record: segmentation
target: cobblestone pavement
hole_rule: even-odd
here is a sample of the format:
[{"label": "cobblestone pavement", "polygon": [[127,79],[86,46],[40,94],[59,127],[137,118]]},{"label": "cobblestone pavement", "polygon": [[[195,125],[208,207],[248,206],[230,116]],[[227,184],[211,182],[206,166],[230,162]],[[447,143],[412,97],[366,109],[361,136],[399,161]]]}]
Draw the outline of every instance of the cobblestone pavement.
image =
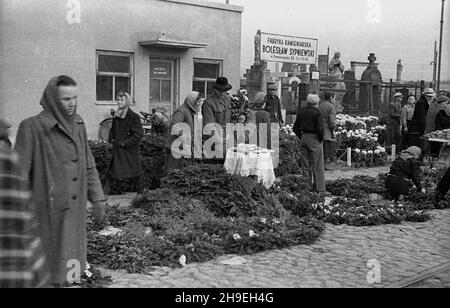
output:
[{"label": "cobblestone pavement", "polygon": [[325,172],[325,176],[326,180],[335,180],[339,178],[352,178],[357,175],[361,175],[375,177],[379,175],[377,174],[384,173],[388,173],[390,169],[390,165],[386,166],[373,168],[367,168],[369,169],[363,168],[359,169],[344,167],[339,167],[338,169],[331,171],[327,171]]},{"label": "cobblestone pavement", "polygon": [[419,283],[413,285],[408,288],[450,288],[450,270],[447,270],[447,271],[440,273],[433,277]]},{"label": "cobblestone pavement", "polygon": [[[239,288],[243,287],[258,288],[282,288],[357,287],[367,288],[374,287],[386,287],[450,260],[450,225],[450,210],[432,211],[433,220],[423,223],[407,223],[400,225],[388,225],[372,227],[356,227],[327,225],[326,232],[315,245],[294,247],[279,251],[269,251],[251,256],[244,256],[246,263],[242,265],[232,266],[222,264],[219,262],[235,256],[225,256],[208,263],[192,264],[180,269],[157,268],[148,275],[128,274],[123,271],[102,270],[104,274],[112,276],[113,282],[110,287],[117,288],[170,288],[174,287],[187,288]],[[367,275],[370,270],[367,266],[367,262],[373,259],[378,260],[381,267],[381,284],[370,285],[367,281]],[[442,285],[448,285],[448,272],[439,276]],[[432,278],[421,287],[436,286],[437,282]]]},{"label": "cobblestone pavement", "polygon": [[[289,249],[269,251],[251,256],[242,256],[247,261],[241,265],[224,265],[220,262],[237,256],[223,256],[211,262],[192,264],[180,269],[156,268],[147,275],[129,274],[123,271],[114,271],[102,269],[103,274],[111,276],[113,282],[109,287],[116,288],[258,288],[324,288],[345,287],[378,288],[392,285],[450,260],[450,210],[431,211],[433,220],[423,223],[405,223],[401,225],[387,225],[372,227],[351,227],[346,225],[338,226],[327,224],[325,232],[315,245],[293,247]],[[450,275],[448,271],[414,286],[423,288],[428,287],[449,287]],[[366,278],[370,270],[368,260],[376,260],[380,263],[381,277],[381,284],[369,284]],[[134,194],[111,197],[110,203],[129,203]],[[375,175],[380,172],[387,172],[389,167],[368,170],[356,170],[362,174]],[[356,174],[354,170],[334,172],[333,177],[351,177]]]}]

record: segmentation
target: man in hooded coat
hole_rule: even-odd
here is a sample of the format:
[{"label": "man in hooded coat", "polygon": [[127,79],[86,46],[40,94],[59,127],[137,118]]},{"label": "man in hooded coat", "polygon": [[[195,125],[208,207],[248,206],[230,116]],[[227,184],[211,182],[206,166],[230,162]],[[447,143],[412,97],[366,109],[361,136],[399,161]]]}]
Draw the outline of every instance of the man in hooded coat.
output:
[{"label": "man in hooded coat", "polygon": [[50,79],[40,103],[44,110],[36,116],[26,119],[20,124],[17,135],[15,148],[19,154],[23,170],[30,183],[38,231],[43,243],[44,251],[48,261],[52,284],[58,286],[79,281],[86,268],[87,240],[86,236],[87,206],[88,198],[93,204],[93,212],[96,222],[102,222],[104,215],[104,203],[105,199],[92,154],[88,144],[86,129],[82,118],[76,113],[77,99],[77,83],[71,78],[64,75]]}]

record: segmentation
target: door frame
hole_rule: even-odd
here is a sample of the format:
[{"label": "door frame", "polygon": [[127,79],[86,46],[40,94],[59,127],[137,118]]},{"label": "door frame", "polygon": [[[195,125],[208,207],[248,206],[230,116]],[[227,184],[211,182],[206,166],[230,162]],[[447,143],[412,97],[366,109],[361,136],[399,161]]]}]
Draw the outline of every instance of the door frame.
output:
[{"label": "door frame", "polygon": [[173,64],[172,67],[173,76],[172,83],[172,109],[168,115],[171,117],[174,111],[178,108],[180,100],[179,101],[180,89],[180,58],[178,57],[165,56],[155,55],[149,55],[148,70],[148,101],[149,111],[151,111],[150,107],[151,103],[150,98],[150,89],[151,85],[150,76],[151,72],[150,69],[151,65],[151,61],[169,61]]}]

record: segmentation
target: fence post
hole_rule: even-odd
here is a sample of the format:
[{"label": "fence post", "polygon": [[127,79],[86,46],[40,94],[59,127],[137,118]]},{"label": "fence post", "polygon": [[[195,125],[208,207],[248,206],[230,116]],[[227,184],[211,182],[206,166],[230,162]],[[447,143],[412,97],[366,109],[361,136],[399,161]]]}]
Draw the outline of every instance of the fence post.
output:
[{"label": "fence post", "polygon": [[350,167],[352,166],[351,156],[352,152],[352,149],[351,148],[347,148],[347,166]]},{"label": "fence post", "polygon": [[392,89],[393,79],[390,79],[389,94],[389,100],[387,101],[390,101],[393,95],[392,93]]},{"label": "fence post", "polygon": [[394,143],[392,146],[392,153],[391,160],[394,161],[396,157],[396,146]]}]

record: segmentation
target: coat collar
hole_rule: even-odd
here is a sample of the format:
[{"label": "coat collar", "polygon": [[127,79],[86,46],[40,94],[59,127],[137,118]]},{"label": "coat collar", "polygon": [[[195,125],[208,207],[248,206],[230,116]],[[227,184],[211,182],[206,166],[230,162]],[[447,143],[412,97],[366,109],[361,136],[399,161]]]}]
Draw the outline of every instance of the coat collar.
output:
[{"label": "coat collar", "polygon": [[[61,126],[58,125],[58,121],[48,112],[45,110],[40,113],[41,122],[46,130],[46,131],[50,131],[53,127],[57,126],[61,129],[63,130]],[[74,123],[79,125],[84,123],[81,117],[77,114],[75,116],[75,121]]]}]

